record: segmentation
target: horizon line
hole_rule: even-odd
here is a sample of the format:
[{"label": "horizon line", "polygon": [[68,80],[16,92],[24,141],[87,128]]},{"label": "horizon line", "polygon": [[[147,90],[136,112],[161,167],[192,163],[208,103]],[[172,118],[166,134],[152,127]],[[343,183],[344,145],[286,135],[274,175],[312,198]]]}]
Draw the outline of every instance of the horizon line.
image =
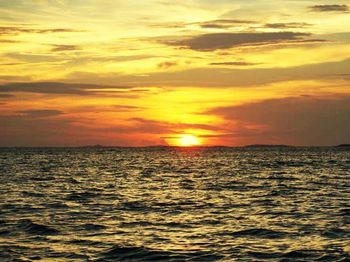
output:
[{"label": "horizon line", "polygon": [[336,145],[297,145],[275,144],[251,144],[236,146],[215,145],[211,145],[205,146],[207,145],[191,146],[182,146],[160,145],[137,146],[129,146],[107,145],[99,145],[101,144],[93,145],[87,145],[75,146],[71,145],[63,146],[25,146],[0,146],[0,149],[13,148],[78,148],[76,149],[83,148],[96,148],[94,149],[101,148],[260,148],[258,147],[265,148],[272,147],[279,148],[277,147],[283,148],[292,147],[296,148],[311,147],[350,147],[350,143],[344,143]]}]

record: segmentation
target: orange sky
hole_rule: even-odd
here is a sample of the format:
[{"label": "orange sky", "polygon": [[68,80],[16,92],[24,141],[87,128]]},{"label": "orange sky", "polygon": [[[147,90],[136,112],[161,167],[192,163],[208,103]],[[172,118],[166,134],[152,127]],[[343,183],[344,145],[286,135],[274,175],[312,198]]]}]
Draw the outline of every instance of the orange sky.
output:
[{"label": "orange sky", "polygon": [[350,23],[350,9],[346,1],[254,0],[208,0],[168,1],[70,0],[0,1],[0,146],[75,146],[96,144],[120,146],[175,145],[218,145],[235,146],[252,144],[331,145],[350,142],[350,33],[348,27]]}]

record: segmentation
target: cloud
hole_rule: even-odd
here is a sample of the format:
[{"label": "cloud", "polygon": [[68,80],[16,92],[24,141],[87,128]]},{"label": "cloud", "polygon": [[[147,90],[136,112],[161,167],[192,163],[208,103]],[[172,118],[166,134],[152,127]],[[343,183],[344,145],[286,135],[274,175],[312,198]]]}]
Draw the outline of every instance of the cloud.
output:
[{"label": "cloud", "polygon": [[0,92],[12,93],[19,92],[31,93],[50,94],[75,95],[93,95],[105,91],[107,92],[110,91],[114,94],[118,93],[120,95],[127,91],[138,92],[138,90],[132,87],[124,86],[112,86],[104,85],[82,84],[65,83],[55,82],[25,82],[21,83],[12,83],[0,85]]},{"label": "cloud", "polygon": [[0,39],[0,43],[18,43],[20,42],[16,40],[4,39]]},{"label": "cloud", "polygon": [[207,22],[213,23],[228,24],[253,24],[257,22],[253,20],[248,20],[232,19],[218,19],[216,20],[212,20]]},{"label": "cloud", "polygon": [[332,5],[317,5],[311,6],[308,8],[312,11],[317,12],[345,12],[349,11],[349,7],[346,5],[342,5],[334,4]]},{"label": "cloud", "polygon": [[165,42],[165,44],[177,46],[194,50],[199,51],[212,51],[220,49],[227,49],[240,46],[252,46],[270,44],[275,43],[299,41],[303,40],[307,36],[311,35],[306,33],[284,32],[262,32],[260,33],[219,33],[205,34],[197,36],[182,40]]},{"label": "cloud", "polygon": [[16,112],[26,117],[38,118],[43,117],[50,117],[60,115],[64,114],[63,113],[63,112],[59,110],[43,109],[37,110],[28,110],[18,111]]},{"label": "cloud", "polygon": [[227,129],[231,126],[232,139],[243,144],[268,143],[303,145],[334,145],[349,142],[350,124],[350,96],[345,96],[336,95],[324,97],[310,96],[273,99],[236,106],[221,107],[204,112],[204,114],[211,114],[222,117],[232,123],[227,125]]},{"label": "cloud", "polygon": [[83,32],[78,30],[66,28],[55,28],[43,29],[33,28],[18,26],[0,26],[0,36],[3,35],[17,35],[21,33],[34,33],[38,34],[55,33],[64,33],[79,32]]},{"label": "cloud", "polygon": [[291,22],[289,23],[268,23],[263,26],[267,28],[280,29],[298,28],[304,28],[309,27],[312,25],[308,23],[295,22]]},{"label": "cloud", "polygon": [[53,45],[54,47],[50,50],[53,52],[59,52],[72,51],[81,50],[81,48],[79,46],[75,45]]},{"label": "cloud", "polygon": [[166,62],[162,62],[158,64],[158,68],[161,69],[168,69],[177,65],[177,62],[169,61],[164,61]]},{"label": "cloud", "polygon": [[221,29],[231,28],[233,26],[229,25],[225,25],[214,23],[206,23],[199,25],[203,28]]},{"label": "cloud", "polygon": [[214,62],[209,64],[209,65],[218,66],[248,66],[259,65],[259,63],[255,63],[240,61],[235,61],[231,62]]},{"label": "cloud", "polygon": [[193,24],[198,25],[203,28],[224,29],[227,29],[237,25],[240,26],[246,24],[252,24],[256,23],[256,21],[248,20],[230,19],[216,19],[218,20],[213,20],[202,22],[194,23],[190,23]]},{"label": "cloud", "polygon": [[20,52],[16,53],[8,53],[7,52],[6,57],[29,63],[45,63],[58,62],[62,60],[62,59],[56,56],[52,55],[45,55],[29,53],[23,53]]},{"label": "cloud", "polygon": [[188,23],[180,22],[176,22],[168,23],[162,22],[164,23],[153,23],[148,25],[149,27],[156,28],[164,28],[177,29],[181,28],[182,29],[188,25]]},{"label": "cloud", "polygon": [[114,106],[113,107],[113,111],[124,112],[131,112],[140,111],[146,109],[143,107],[127,105],[116,105]]}]

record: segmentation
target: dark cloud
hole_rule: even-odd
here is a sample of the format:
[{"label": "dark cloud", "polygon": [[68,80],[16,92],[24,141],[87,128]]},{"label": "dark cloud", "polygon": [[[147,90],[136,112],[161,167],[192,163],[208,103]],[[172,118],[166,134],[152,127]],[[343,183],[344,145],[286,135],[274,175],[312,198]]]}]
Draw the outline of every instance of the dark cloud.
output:
[{"label": "dark cloud", "polygon": [[114,106],[113,107],[113,111],[124,112],[131,112],[144,110],[146,108],[136,106],[126,105],[116,105]]},{"label": "dark cloud", "polygon": [[63,112],[59,110],[43,109],[37,110],[28,110],[18,111],[16,112],[26,117],[38,118],[43,117],[50,117],[64,114]]},{"label": "dark cloud", "polygon": [[231,129],[233,137],[244,144],[269,143],[303,145],[332,145],[350,142],[350,96],[344,96],[337,95],[326,97],[317,97],[309,96],[266,100],[264,101],[237,106],[221,107],[205,112],[205,114],[212,114],[223,117],[227,120],[232,121]]},{"label": "dark cloud", "polygon": [[158,64],[158,68],[161,69],[167,69],[173,67],[177,65],[177,62],[171,61],[164,61],[166,62],[162,62]]},{"label": "dark cloud", "polygon": [[309,9],[316,12],[347,12],[349,11],[349,7],[346,5],[342,5],[335,4],[331,5],[318,5],[310,6]]},{"label": "dark cloud", "polygon": [[263,33],[219,33],[205,34],[182,40],[176,41],[172,41],[164,42],[167,44],[186,48],[198,51],[211,51],[219,49],[227,49],[239,46],[252,46],[268,44],[285,42],[300,41],[304,40],[304,37],[311,35],[305,33],[285,32],[265,32]]},{"label": "dark cloud", "polygon": [[76,32],[80,32],[82,31],[72,29],[64,28],[41,29],[16,26],[1,26],[0,29],[0,36],[3,35],[16,35],[22,33],[35,33],[39,34],[52,33],[65,33]]},{"label": "dark cloud", "polygon": [[64,28],[57,28],[53,29],[41,29],[36,31],[39,33],[62,33],[79,32],[84,32],[81,30],[70,29]]},{"label": "dark cloud", "polygon": [[21,83],[12,83],[0,85],[0,92],[4,93],[5,92],[9,93],[22,92],[32,93],[51,94],[58,94],[87,95],[91,95],[96,94],[100,91],[115,89],[111,92],[116,93],[120,90],[120,93],[125,93],[125,91],[129,91],[138,92],[138,90],[132,87],[122,86],[111,86],[103,85],[83,84],[63,83],[57,82],[25,82]]},{"label": "dark cloud", "polygon": [[206,23],[199,25],[203,28],[219,29],[224,29],[229,28],[232,26],[230,25],[226,25],[214,23]]},{"label": "dark cloud", "polygon": [[291,22],[289,23],[268,23],[263,26],[267,28],[280,29],[298,28],[304,28],[309,27],[312,25],[308,23]]},{"label": "dark cloud", "polygon": [[18,43],[19,41],[7,39],[0,39],[0,43]]},{"label": "dark cloud", "polygon": [[259,63],[255,63],[240,61],[235,61],[231,62],[214,62],[209,64],[209,65],[218,66],[248,66],[259,65]]},{"label": "dark cloud", "polygon": [[81,48],[79,46],[75,45],[53,45],[54,47],[50,50],[53,52],[59,52],[72,51],[81,50]]}]

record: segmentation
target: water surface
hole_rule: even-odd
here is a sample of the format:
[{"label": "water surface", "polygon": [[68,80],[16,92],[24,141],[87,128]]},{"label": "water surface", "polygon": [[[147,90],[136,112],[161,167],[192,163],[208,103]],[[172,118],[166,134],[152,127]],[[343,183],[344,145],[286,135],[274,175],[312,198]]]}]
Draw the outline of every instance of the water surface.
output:
[{"label": "water surface", "polygon": [[338,148],[224,148],[188,149],[165,148],[29,149],[0,149],[0,261],[224,261],[350,261],[350,150]]}]

